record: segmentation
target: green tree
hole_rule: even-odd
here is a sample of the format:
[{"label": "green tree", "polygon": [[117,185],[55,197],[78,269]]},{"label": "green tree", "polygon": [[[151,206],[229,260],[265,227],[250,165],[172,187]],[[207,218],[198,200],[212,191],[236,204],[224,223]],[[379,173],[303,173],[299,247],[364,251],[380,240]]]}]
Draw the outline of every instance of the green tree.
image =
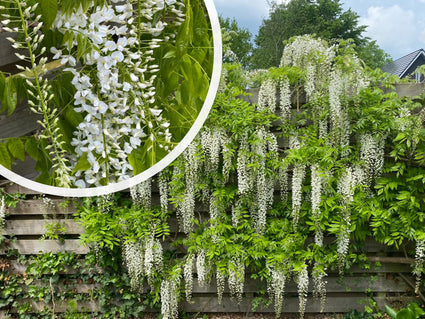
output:
[{"label": "green tree", "polygon": [[357,46],[357,51],[359,58],[363,60],[370,68],[374,69],[379,68],[388,63],[392,61],[391,56],[379,47],[375,40],[367,38],[364,44]]},{"label": "green tree", "polygon": [[220,23],[223,33],[223,41],[224,51],[230,52],[230,51],[234,53],[233,59],[231,56],[227,55],[224,56],[224,62],[236,62],[240,63],[243,67],[247,67],[250,61],[250,57],[252,52],[253,46],[251,41],[252,35],[248,29],[239,27],[234,17],[233,19],[220,17]]},{"label": "green tree", "polygon": [[381,66],[387,62],[389,57],[375,42],[361,35],[367,27],[358,25],[359,15],[351,10],[343,11],[342,6],[339,0],[293,0],[286,4],[280,4],[272,3],[269,17],[264,20],[255,39],[256,46],[253,51],[251,62],[253,68],[268,68],[274,66],[279,66],[284,46],[284,42],[292,37],[307,34],[314,34],[319,37],[326,40],[337,39],[352,39],[357,48],[357,52],[367,65],[373,68]]}]

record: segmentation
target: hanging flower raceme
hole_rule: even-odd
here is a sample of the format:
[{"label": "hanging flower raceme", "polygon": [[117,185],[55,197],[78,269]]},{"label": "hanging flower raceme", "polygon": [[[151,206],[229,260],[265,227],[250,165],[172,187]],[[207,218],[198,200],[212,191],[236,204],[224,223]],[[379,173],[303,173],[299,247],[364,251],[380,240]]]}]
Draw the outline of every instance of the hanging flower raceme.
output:
[{"label": "hanging flower raceme", "polygon": [[385,137],[380,136],[369,133],[365,133],[361,135],[359,140],[360,144],[360,158],[364,163],[364,169],[366,173],[367,179],[366,181],[369,185],[375,177],[379,176],[382,171],[384,163],[384,157]]},{"label": "hanging flower raceme", "polygon": [[239,304],[242,302],[242,295],[244,290],[245,270],[245,265],[240,258],[233,258],[229,263],[229,274],[228,283],[231,295],[236,298]]},{"label": "hanging flower raceme", "polygon": [[6,213],[6,209],[5,196],[0,194],[0,229],[2,228],[5,223]]},{"label": "hanging flower raceme", "polygon": [[144,262],[143,245],[139,242],[132,242],[130,241],[123,244],[123,258],[125,262],[130,279],[130,284],[133,289],[139,289],[143,281],[144,271]]},{"label": "hanging flower raceme", "polygon": [[421,281],[423,271],[424,273],[425,253],[425,239],[418,239],[416,240],[415,259],[415,263],[413,272],[416,276],[416,278],[415,293],[418,294],[419,292]]},{"label": "hanging flower raceme", "polygon": [[277,103],[277,86],[276,82],[272,79],[266,79],[262,84],[260,88],[258,100],[258,109],[259,111],[268,110],[272,113],[274,113],[276,109]]},{"label": "hanging flower raceme", "polygon": [[326,299],[326,283],[327,283],[324,278],[327,276],[324,269],[323,271],[319,266],[318,268],[318,264],[316,261],[314,268],[312,272],[313,288],[313,297],[316,299],[320,299],[321,306],[320,311],[321,312],[325,311],[324,310]]},{"label": "hanging flower raceme", "polygon": [[206,256],[206,252],[202,249],[198,254],[196,259],[196,263],[197,277],[199,286],[204,287],[206,286],[207,282],[207,273]]},{"label": "hanging flower raceme", "polygon": [[311,165],[311,194],[312,212],[315,225],[315,243],[319,246],[323,246],[323,234],[320,221],[321,214],[320,209],[322,190],[323,179],[319,170],[318,164]]},{"label": "hanging flower raceme", "polygon": [[280,101],[279,105],[281,112],[281,118],[283,122],[284,123],[290,119],[292,102],[291,101],[291,91],[289,79],[285,76],[280,82]]},{"label": "hanging flower raceme", "polygon": [[183,154],[185,169],[185,193],[182,201],[178,203],[177,209],[177,213],[180,220],[182,224],[182,228],[185,233],[189,233],[193,228],[193,224],[195,205],[195,186],[197,182],[198,178],[199,161],[197,159],[197,148],[198,146],[194,140],[186,149]]},{"label": "hanging flower raceme", "polygon": [[134,204],[142,207],[149,208],[151,205],[151,180],[150,178],[134,186],[130,187],[130,194]]},{"label": "hanging flower raceme", "polygon": [[164,319],[173,319],[178,318],[178,303],[179,295],[180,277],[177,275],[172,276],[174,277],[168,279],[164,279],[161,283],[160,291],[161,301],[161,313]]},{"label": "hanging flower raceme", "polygon": [[284,298],[285,286],[288,278],[288,274],[282,269],[279,269],[276,267],[268,265],[267,267],[270,277],[267,288],[269,295],[274,297],[274,304],[276,317],[279,317],[281,313]]},{"label": "hanging flower raceme", "polygon": [[193,268],[195,259],[193,254],[187,255],[186,262],[184,263],[183,274],[184,272],[185,290],[186,299],[189,303],[190,302],[192,297],[193,281]]},{"label": "hanging flower raceme", "polygon": [[298,285],[299,305],[299,309],[300,317],[303,318],[307,301],[308,292],[309,280],[307,267],[303,267],[298,276]]},{"label": "hanging flower raceme", "polygon": [[[72,82],[76,90],[74,97],[75,111],[83,114],[84,120],[78,125],[71,143],[75,148],[75,154],[71,159],[76,173],[74,182],[77,187],[84,187],[124,180],[132,176],[133,167],[129,164],[129,156],[133,151],[141,146],[143,141],[149,140],[153,144],[160,140],[169,143],[172,139],[168,128],[170,124],[162,115],[162,110],[156,106],[156,93],[154,84],[159,68],[154,59],[154,52],[159,48],[161,43],[171,38],[162,32],[169,22],[160,21],[155,25],[145,21],[158,12],[166,10],[168,15],[174,15],[177,19],[170,19],[171,23],[180,23],[184,15],[180,10],[182,4],[177,1],[144,1],[135,12],[132,1],[125,4],[115,2],[96,7],[92,3],[84,12],[81,7],[68,14],[59,13],[54,23],[55,28],[72,39],[61,48],[51,48],[55,59],[59,59],[74,76]],[[80,50],[84,45],[84,53],[81,57],[84,67],[79,66],[74,56],[76,46]],[[84,157],[90,165],[89,169],[82,171],[77,169],[77,162]],[[145,41],[141,39],[141,34],[150,34],[151,38]],[[159,146],[168,150],[169,146],[159,142]]]}]

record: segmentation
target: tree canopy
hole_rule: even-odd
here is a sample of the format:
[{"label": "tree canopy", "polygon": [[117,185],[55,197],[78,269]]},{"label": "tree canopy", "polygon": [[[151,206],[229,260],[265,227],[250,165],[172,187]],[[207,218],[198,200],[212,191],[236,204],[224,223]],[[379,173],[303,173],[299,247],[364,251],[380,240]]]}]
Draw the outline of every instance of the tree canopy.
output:
[{"label": "tree canopy", "polygon": [[255,46],[251,60],[251,66],[254,68],[268,68],[274,66],[279,66],[282,53],[285,45],[284,42],[295,36],[307,34],[314,34],[323,39],[329,40],[336,39],[352,39],[357,48],[357,52],[360,58],[369,66],[373,68],[379,67],[388,62],[390,56],[383,51],[376,43],[369,38],[362,35],[366,28],[366,26],[359,25],[359,15],[351,10],[343,11],[342,6],[339,0],[292,0],[286,4],[279,4],[273,3],[271,8],[269,17],[264,20],[255,39]]},{"label": "tree canopy", "polygon": [[251,52],[252,54],[253,45],[251,41],[252,35],[248,29],[239,27],[234,17],[233,19],[227,18],[219,17],[223,35],[223,43],[225,54],[224,58],[224,62],[236,62],[241,64],[242,66],[247,67],[249,63]]}]

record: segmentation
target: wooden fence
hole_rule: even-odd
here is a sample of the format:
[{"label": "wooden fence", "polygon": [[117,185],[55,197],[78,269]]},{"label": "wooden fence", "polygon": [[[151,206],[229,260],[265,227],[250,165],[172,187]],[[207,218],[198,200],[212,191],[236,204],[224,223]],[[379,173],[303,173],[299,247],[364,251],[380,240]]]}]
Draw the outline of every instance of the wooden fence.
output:
[{"label": "wooden fence", "polygon": [[[381,308],[386,304],[390,305],[397,302],[414,298],[413,288],[414,284],[414,279],[411,275],[413,260],[405,257],[402,250],[412,248],[407,246],[398,251],[381,245],[370,238],[363,249],[369,259],[366,267],[354,266],[345,274],[343,279],[335,272],[331,272],[327,278],[327,299],[324,312],[331,313],[340,313],[349,311],[354,309],[362,311],[372,298]],[[75,206],[61,207],[61,199],[54,199],[47,210],[41,199],[27,199],[19,202],[16,208],[9,208],[6,226],[3,230],[3,235],[9,238],[14,237],[14,241],[8,241],[0,247],[0,259],[4,259],[9,249],[16,249],[20,254],[32,256],[47,252],[72,252],[83,257],[89,250],[80,243],[78,236],[84,232],[83,228],[74,222],[72,216],[76,211]],[[219,312],[246,313],[252,312],[252,303],[258,292],[265,289],[265,284],[257,280],[247,278],[244,287],[245,296],[241,304],[231,299],[227,286],[222,303],[218,304],[217,294],[214,282],[208,287],[202,287],[198,285],[195,274],[192,302],[181,303],[181,310],[191,313],[215,313]],[[286,298],[282,313],[296,313],[298,309],[298,290],[295,282],[290,282],[286,288]],[[52,222],[59,223],[67,229],[62,240],[43,240],[39,239],[46,233],[46,224]],[[84,294],[88,294],[96,288],[96,284],[81,283],[75,282],[72,290]],[[313,299],[311,295],[312,285],[310,284],[310,292],[306,312],[311,313],[316,313],[320,311],[320,301]],[[96,301],[78,303],[79,310],[92,311],[99,310]],[[13,272],[20,274],[26,273],[26,267],[15,260],[9,259]],[[30,301],[35,310],[53,306],[51,304],[40,301]],[[55,304],[55,312],[66,311],[66,300]],[[256,311],[265,313],[274,312],[273,306],[265,308],[260,307]],[[170,227],[173,232],[177,232],[176,220],[172,218]],[[69,274],[79,270],[70,270],[62,275],[64,281]],[[158,194],[154,194],[153,203],[159,201]],[[61,289],[60,284],[55,289]]]}]

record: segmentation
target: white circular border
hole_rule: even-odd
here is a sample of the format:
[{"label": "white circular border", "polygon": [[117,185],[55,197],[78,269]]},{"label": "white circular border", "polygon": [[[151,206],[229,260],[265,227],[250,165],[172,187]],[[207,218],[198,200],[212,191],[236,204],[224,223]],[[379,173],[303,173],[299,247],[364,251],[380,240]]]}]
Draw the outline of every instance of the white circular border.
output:
[{"label": "white circular border", "polygon": [[222,46],[221,31],[217,12],[212,0],[204,0],[213,32],[214,54],[213,70],[209,88],[204,104],[196,120],[186,135],[174,149],[156,164],[139,174],[127,180],[100,187],[79,189],[55,187],[36,182],[21,176],[11,171],[0,165],[0,174],[13,182],[22,186],[40,193],[66,197],[87,197],[104,195],[120,191],[131,187],[140,183],[157,174],[172,162],[185,150],[195,137],[200,130],[208,115],[214,102],[220,81],[222,65]]}]

